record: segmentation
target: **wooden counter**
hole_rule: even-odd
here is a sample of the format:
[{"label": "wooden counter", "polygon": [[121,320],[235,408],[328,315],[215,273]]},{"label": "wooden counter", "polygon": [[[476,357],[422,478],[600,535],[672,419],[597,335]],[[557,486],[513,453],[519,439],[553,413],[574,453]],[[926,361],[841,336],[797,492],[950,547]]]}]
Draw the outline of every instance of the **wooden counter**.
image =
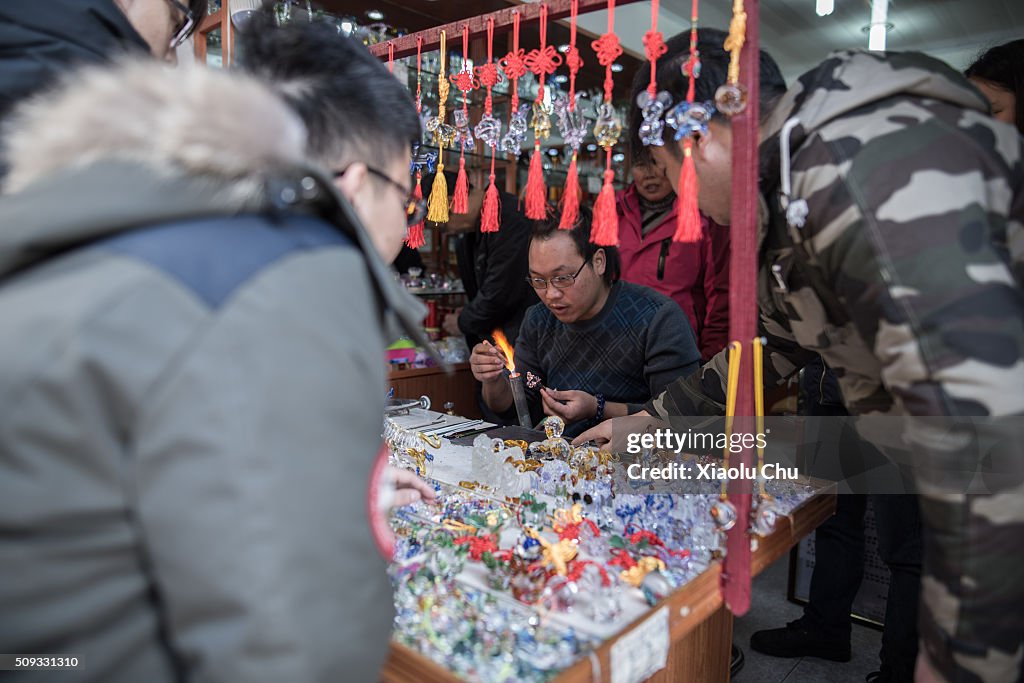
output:
[{"label": "wooden counter", "polygon": [[[663,607],[669,608],[670,648],[666,667],[647,680],[653,683],[717,683],[728,680],[732,637],[733,616],[724,605],[719,590],[721,563],[716,561],[709,569],[668,597],[616,636],[604,642],[595,652],[601,671],[594,671],[590,659],[582,659],[553,680],[557,683],[611,683],[610,655],[613,644],[640,624],[653,612]],[[796,510],[791,517],[780,519],[774,532],[769,536],[758,540],[758,546],[752,555],[751,573],[754,577],[782,556],[835,512],[835,486],[820,490]],[[429,659],[400,644],[392,643],[389,658],[382,673],[384,683],[456,683],[461,680]]]},{"label": "wooden counter", "polygon": [[452,375],[447,374],[442,368],[434,367],[391,371],[388,376],[388,386],[394,388],[396,397],[405,398],[418,398],[423,395],[429,396],[433,410],[445,413],[444,404],[449,401],[455,404],[454,414],[473,419],[477,419],[482,417],[476,397],[476,383],[468,363],[454,363]]}]

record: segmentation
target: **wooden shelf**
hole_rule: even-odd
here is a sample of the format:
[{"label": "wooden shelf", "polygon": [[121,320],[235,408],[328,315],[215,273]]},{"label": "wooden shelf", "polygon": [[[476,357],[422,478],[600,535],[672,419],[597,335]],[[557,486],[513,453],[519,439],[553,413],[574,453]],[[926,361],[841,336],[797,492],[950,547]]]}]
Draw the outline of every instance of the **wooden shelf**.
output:
[{"label": "wooden shelf", "polygon": [[476,384],[468,362],[454,364],[450,375],[441,367],[418,368],[390,371],[388,377],[388,384],[395,389],[395,396],[406,398],[415,398],[424,395],[430,397],[432,409],[443,412],[445,402],[455,403],[454,413],[473,420],[482,417],[476,398]]}]

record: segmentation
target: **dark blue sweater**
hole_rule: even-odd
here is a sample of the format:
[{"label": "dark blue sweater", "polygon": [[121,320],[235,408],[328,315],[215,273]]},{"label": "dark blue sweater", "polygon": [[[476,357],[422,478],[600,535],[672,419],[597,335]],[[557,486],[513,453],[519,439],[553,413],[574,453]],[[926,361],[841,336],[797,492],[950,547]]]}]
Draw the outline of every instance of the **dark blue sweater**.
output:
[{"label": "dark blue sweater", "polygon": [[[661,392],[677,377],[690,375],[699,368],[700,354],[687,316],[673,300],[649,288],[619,281],[612,288],[606,303],[598,315],[586,321],[570,324],[561,323],[542,302],[527,310],[515,349],[516,371],[537,375],[546,387],[559,390],[581,390],[591,394],[602,393],[608,402],[630,403],[630,412],[638,412],[644,403]],[[538,388],[527,389],[532,419],[537,423],[544,415]],[[590,426],[591,421],[586,420],[567,426],[566,435],[575,436]]]}]

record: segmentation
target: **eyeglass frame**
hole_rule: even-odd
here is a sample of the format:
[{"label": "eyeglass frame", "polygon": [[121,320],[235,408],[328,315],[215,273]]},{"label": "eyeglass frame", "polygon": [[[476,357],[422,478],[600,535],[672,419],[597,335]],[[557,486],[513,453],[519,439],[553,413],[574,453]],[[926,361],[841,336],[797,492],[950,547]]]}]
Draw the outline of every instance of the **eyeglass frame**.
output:
[{"label": "eyeglass frame", "polygon": [[[407,218],[407,226],[410,227],[419,223],[425,218],[427,211],[427,203],[425,199],[413,196],[415,189],[411,191],[382,171],[370,166],[366,166],[367,173],[382,180],[399,191],[404,198],[405,210]],[[333,172],[333,177],[338,178],[344,175],[350,167]]]},{"label": "eyeglass frame", "polygon": [[[550,278],[535,278],[527,276],[525,279],[532,288],[538,291],[546,291],[550,283],[553,288],[562,290],[571,288],[574,284],[586,265],[591,262],[594,254],[591,254],[573,275],[557,275]],[[562,286],[555,284],[556,281],[569,283]],[[543,284],[542,287],[537,286],[538,283]]]},{"label": "eyeglass frame", "polygon": [[185,19],[180,28],[176,29],[175,33],[170,42],[169,49],[175,49],[181,45],[192,35],[197,24],[196,16],[189,7],[178,0],[166,0],[170,5],[185,15]]}]

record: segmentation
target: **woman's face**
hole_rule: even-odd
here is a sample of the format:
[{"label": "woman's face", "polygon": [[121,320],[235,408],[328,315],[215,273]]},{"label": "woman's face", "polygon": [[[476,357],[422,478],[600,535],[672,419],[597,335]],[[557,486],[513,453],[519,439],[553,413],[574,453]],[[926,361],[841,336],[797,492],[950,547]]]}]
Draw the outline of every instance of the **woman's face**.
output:
[{"label": "woman's face", "polygon": [[635,186],[640,196],[649,201],[656,202],[666,198],[673,192],[672,187],[666,175],[665,168],[661,166],[653,158],[644,163],[635,164],[632,168],[632,173]]},{"label": "woman's face", "polygon": [[990,82],[981,79],[971,78],[972,83],[985,95],[991,105],[993,118],[1015,126],[1016,120],[1016,99],[1013,93]]}]

